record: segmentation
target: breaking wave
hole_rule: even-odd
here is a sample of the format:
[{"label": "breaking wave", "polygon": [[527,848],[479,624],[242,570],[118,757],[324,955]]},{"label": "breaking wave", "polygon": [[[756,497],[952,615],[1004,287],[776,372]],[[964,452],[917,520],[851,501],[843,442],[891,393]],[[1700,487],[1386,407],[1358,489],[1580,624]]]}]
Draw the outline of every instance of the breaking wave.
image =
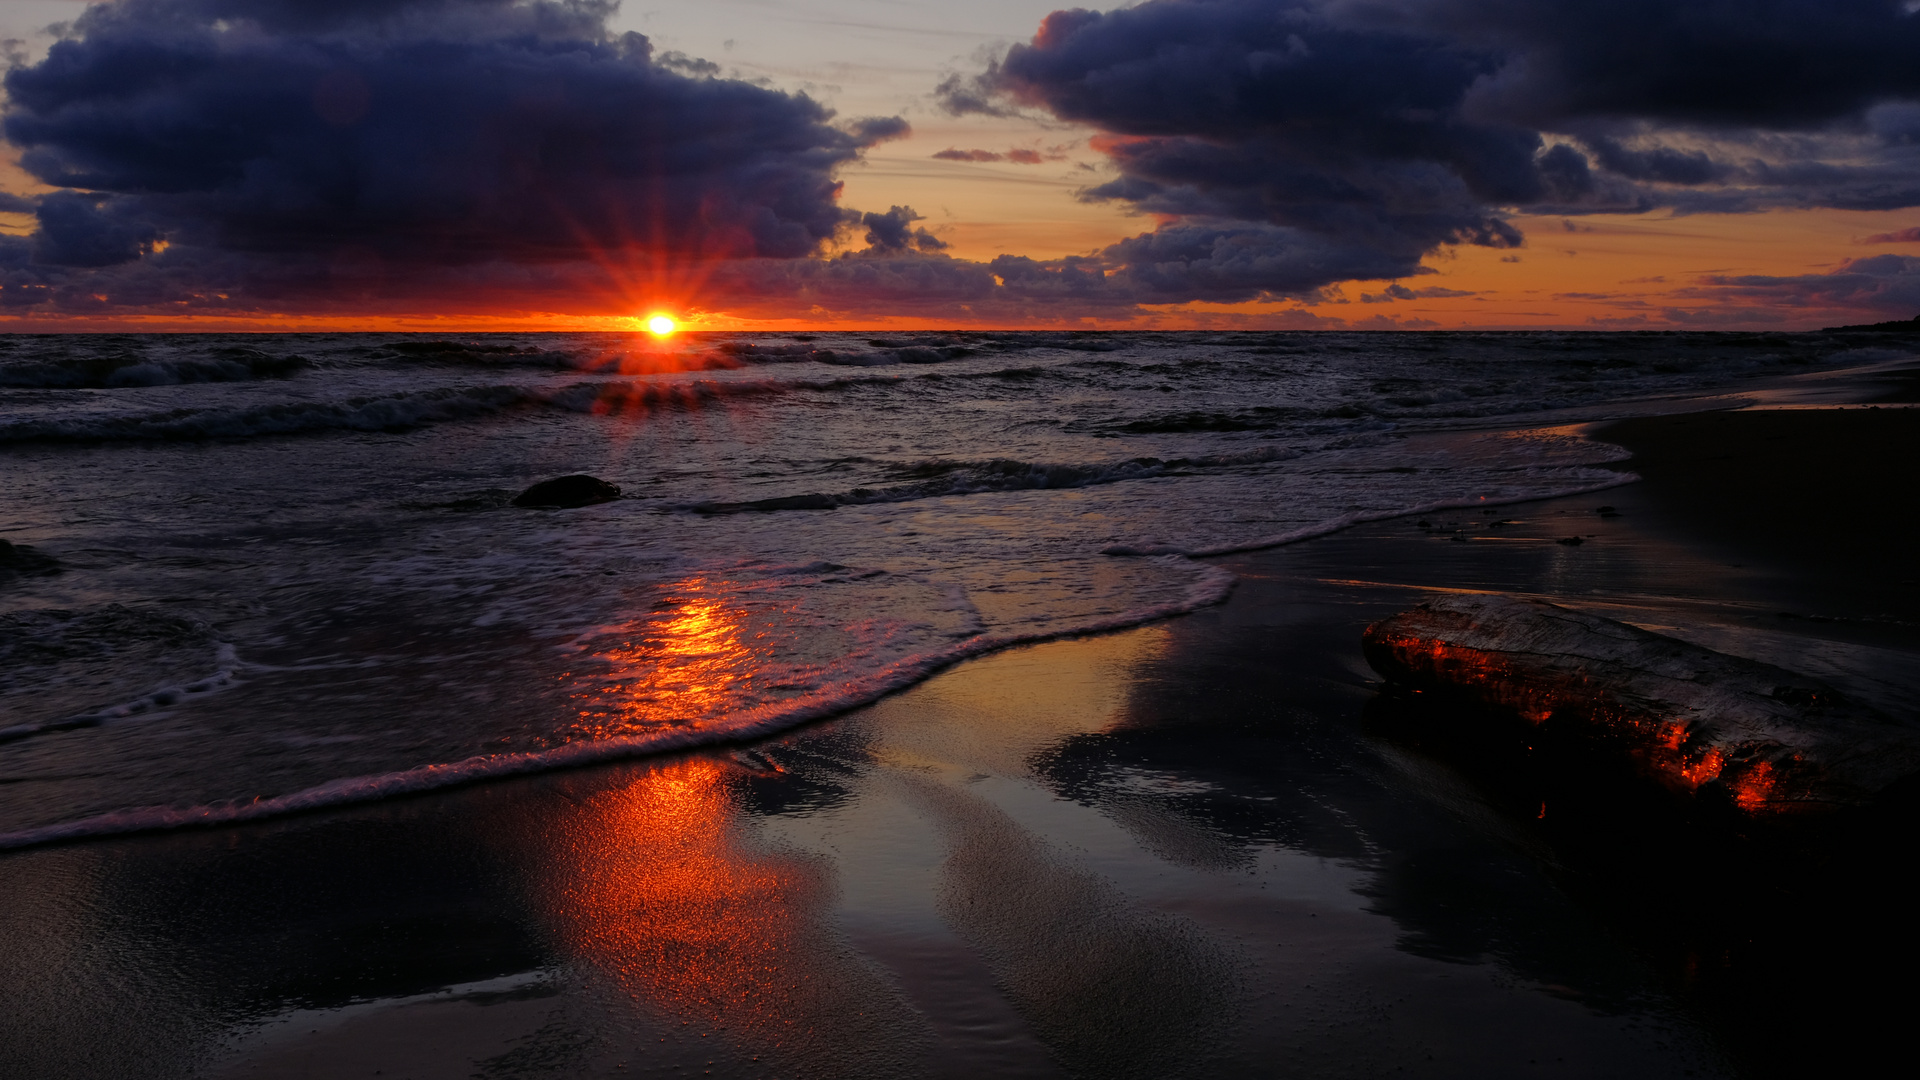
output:
[{"label": "breaking wave", "polygon": [[0,424],[0,443],[87,442],[230,439],[337,431],[398,432],[435,424],[471,419],[519,408],[543,407],[578,413],[622,413],[656,409],[697,408],[723,400],[755,397],[806,389],[837,389],[846,384],[757,381],[594,381],[554,388],[511,384],[437,388],[327,401],[288,401],[243,407],[174,409],[140,414],[64,415]]},{"label": "breaking wave", "polygon": [[817,510],[1003,491],[1080,488],[1213,469],[1258,465],[1295,459],[1310,451],[1288,447],[1270,447],[1247,451],[1166,459],[1146,457],[1095,465],[1046,464],[1003,459],[974,462],[934,461],[895,467],[889,471],[913,482],[827,494],[811,493],[740,502],[705,501],[681,504],[674,508],[702,514]]},{"label": "breaking wave", "polygon": [[55,359],[0,365],[0,387],[31,389],[98,389],[148,387],[197,383],[238,382],[289,378],[312,366],[308,358],[298,355],[278,356],[245,347],[212,348],[205,356],[158,358],[131,353],[63,357]]},{"label": "breaking wave", "polygon": [[216,826],[425,792],[477,781],[619,760],[694,747],[745,741],[842,713],[911,686],[956,663],[1018,645],[1122,629],[1180,615],[1224,601],[1236,580],[1228,570],[1198,565],[1195,580],[1178,599],[1147,608],[1088,619],[1030,634],[980,634],[948,647],[911,656],[804,697],[752,707],[714,719],[698,727],[573,743],[541,751],[474,756],[458,762],[425,765],[395,772],[338,779],[282,795],[233,800],[187,807],[155,806],[122,809],[55,824],[0,833],[0,851],[82,839],[201,826]]}]

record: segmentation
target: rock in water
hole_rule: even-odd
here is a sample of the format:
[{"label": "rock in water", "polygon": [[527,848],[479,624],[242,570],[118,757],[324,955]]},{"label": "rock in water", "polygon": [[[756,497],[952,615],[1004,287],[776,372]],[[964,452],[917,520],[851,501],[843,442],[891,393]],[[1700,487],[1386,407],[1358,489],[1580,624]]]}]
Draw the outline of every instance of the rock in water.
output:
[{"label": "rock in water", "polygon": [[1920,730],[1843,698],[1829,688],[1781,668],[1716,652],[1624,624],[1540,602],[1504,597],[1462,595],[1437,599],[1370,625],[1362,635],[1366,659],[1388,681],[1475,705],[1482,716],[1514,718],[1628,763],[1635,772],[1687,797],[1732,807],[1747,818],[1773,819],[1868,807],[1899,781],[1920,775]]},{"label": "rock in water", "polygon": [[552,479],[534,484],[511,501],[513,506],[537,508],[572,508],[612,501],[620,496],[621,490],[618,486],[588,475],[576,474]]},{"label": "rock in water", "polygon": [[27,546],[14,544],[0,539],[0,581],[17,576],[43,576],[61,573],[63,568],[56,559]]}]

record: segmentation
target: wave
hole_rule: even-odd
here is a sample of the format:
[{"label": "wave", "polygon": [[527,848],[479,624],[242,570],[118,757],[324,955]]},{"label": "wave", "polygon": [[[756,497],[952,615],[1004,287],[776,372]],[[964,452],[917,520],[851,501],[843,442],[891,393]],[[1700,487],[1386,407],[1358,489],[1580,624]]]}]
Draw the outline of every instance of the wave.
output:
[{"label": "wave", "polygon": [[391,342],[379,347],[380,351],[439,363],[490,366],[514,366],[561,370],[590,370],[599,366],[593,357],[564,350],[546,349],[524,346],[440,340]]},{"label": "wave", "polygon": [[1273,429],[1299,419],[1319,415],[1306,409],[1266,406],[1257,406],[1243,411],[1228,413],[1192,411],[1165,414],[1109,424],[1103,429],[1125,434],[1192,433],[1199,432],[1236,432]]},{"label": "wave", "polygon": [[892,474],[915,482],[835,493],[810,493],[741,502],[702,501],[677,505],[672,508],[705,514],[827,509],[1003,491],[1077,488],[1187,473],[1195,470],[1254,465],[1290,460],[1309,452],[1293,447],[1271,447],[1248,451],[1167,459],[1143,457],[1116,462],[1088,465],[1047,464],[1004,459],[970,462],[933,461],[892,467]]},{"label": "wave", "polygon": [[1513,495],[1436,500],[1398,508],[1351,512],[1305,527],[1246,540],[1195,548],[1153,543],[1111,545],[1101,550],[1101,554],[1128,557],[1156,557],[1177,556],[1203,558],[1263,550],[1329,535],[1360,524],[1447,510],[1503,506],[1590,493],[1639,482],[1639,475],[1623,472],[1607,479],[1548,491]]},{"label": "wave", "polygon": [[0,833],[0,851],[130,834],[229,825],[422,793],[481,781],[616,761],[702,747],[747,742],[857,708],[906,689],[955,664],[1016,646],[1125,629],[1185,614],[1226,600],[1238,578],[1228,570],[1187,560],[1270,548],[1328,535],[1362,523],[1451,509],[1500,506],[1599,491],[1638,481],[1637,475],[1622,473],[1603,481],[1508,497],[1437,500],[1401,508],[1354,512],[1287,532],[1198,549],[1181,549],[1159,545],[1116,545],[1103,550],[1106,555],[1155,557],[1188,565],[1197,573],[1192,584],[1175,600],[1126,612],[1093,617],[1035,632],[977,635],[941,649],[912,656],[800,698],[757,706],[720,716],[702,725],[634,736],[579,742],[539,751],[487,755],[386,773],[341,778],[285,794],[183,807],[157,806],[129,808],[43,826]]},{"label": "wave", "polygon": [[600,347],[572,350],[516,345],[478,343],[444,340],[391,342],[374,351],[374,356],[398,356],[425,363],[494,369],[511,368],[617,375],[653,375],[704,370],[734,370],[746,365],[728,354],[726,347],[703,353],[686,353],[669,350],[653,351]]},{"label": "wave", "polygon": [[72,415],[0,424],[0,443],[214,440],[338,431],[400,432],[428,425],[476,418],[519,408],[544,407],[579,413],[622,413],[655,409],[696,408],[719,401],[806,390],[837,390],[855,383],[884,379],[811,382],[738,381],[602,381],[575,383],[558,389],[512,384],[438,388],[330,401],[291,401],[234,408],[186,408],[134,415]]},{"label": "wave", "polygon": [[54,843],[136,833],[231,824],[430,791],[478,781],[581,766],[698,747],[747,741],[851,710],[907,688],[954,664],[1014,646],[1123,629],[1180,615],[1224,601],[1235,583],[1234,575],[1220,568],[1196,566],[1197,578],[1180,598],[1152,607],[1088,619],[1039,632],[976,636],[943,649],[902,659],[870,673],[798,699],[754,707],[716,718],[703,726],[565,745],[542,751],[476,756],[457,762],[427,765],[402,771],[338,779],[287,794],[186,807],[156,806],[125,809],[40,827],[0,833],[0,851]]},{"label": "wave", "polygon": [[216,662],[224,665],[221,669],[206,677],[160,688],[142,696],[88,713],[51,721],[0,727],[0,744],[15,742],[41,735],[85,729],[134,718],[160,716],[162,710],[239,685],[234,673],[236,659],[231,645],[223,643],[218,647]]},{"label": "wave", "polygon": [[36,362],[0,365],[0,388],[95,389],[147,387],[196,383],[236,382],[289,378],[311,367],[311,361],[300,355],[279,356],[244,347],[216,347],[205,356],[160,358],[124,353],[88,356],[72,356]]},{"label": "wave", "polygon": [[976,348],[944,341],[929,343],[904,343],[876,340],[868,342],[869,348],[864,350],[846,347],[818,348],[809,342],[785,343],[730,342],[719,345],[716,351],[725,356],[749,363],[767,364],[813,362],[834,366],[871,367],[904,364],[935,364],[974,355]]}]

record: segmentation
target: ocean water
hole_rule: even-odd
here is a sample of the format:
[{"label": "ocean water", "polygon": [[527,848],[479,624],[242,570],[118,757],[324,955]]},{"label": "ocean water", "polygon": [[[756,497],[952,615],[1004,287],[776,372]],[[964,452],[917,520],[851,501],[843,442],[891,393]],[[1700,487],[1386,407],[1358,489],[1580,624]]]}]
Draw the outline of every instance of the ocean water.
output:
[{"label": "ocean water", "polygon": [[[1207,556],[1329,534],[1358,521],[1602,489],[1624,482],[1620,451],[1570,430],[1579,423],[1879,358],[1838,336],[1732,334],[1246,334],[1090,333],[539,335],[15,336],[0,343],[0,538],[59,560],[60,574],[0,574],[0,848],[188,823],[236,820],[503,775],[748,737],[830,715],[906,686],[949,664],[1021,642],[1128,626],[1218,602],[1234,584]],[[515,508],[510,499],[536,480],[587,472],[621,486],[619,500],[565,511]]]}]

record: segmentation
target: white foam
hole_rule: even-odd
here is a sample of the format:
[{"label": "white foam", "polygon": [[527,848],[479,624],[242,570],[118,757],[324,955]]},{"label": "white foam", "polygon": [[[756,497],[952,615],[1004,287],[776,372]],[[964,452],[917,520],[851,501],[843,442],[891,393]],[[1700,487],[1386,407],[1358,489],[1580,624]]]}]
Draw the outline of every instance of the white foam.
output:
[{"label": "white foam", "polygon": [[1195,564],[1196,579],[1178,599],[1134,611],[1086,619],[1038,633],[977,635],[942,649],[911,656],[798,699],[744,709],[698,726],[665,730],[645,735],[579,742],[542,751],[476,756],[461,761],[381,774],[338,779],[288,794],[186,807],[156,806],[124,809],[51,825],[0,833],[0,851],[61,842],[118,835],[231,824],[430,791],[476,781],[574,767],[703,746],[751,740],[850,710],[911,686],[956,663],[1015,646],[1123,629],[1183,614],[1224,601],[1237,580],[1228,570]]},{"label": "white foam", "polygon": [[164,710],[239,685],[234,673],[238,663],[231,644],[221,643],[216,648],[216,661],[224,667],[205,677],[162,687],[136,698],[97,709],[92,712],[50,721],[0,727],[0,743],[13,742],[39,735],[83,729],[135,718],[155,719],[168,715]]},{"label": "white foam", "polygon": [[1639,475],[1623,472],[1613,478],[1560,489],[1501,496],[1436,500],[1405,507],[1353,512],[1300,528],[1246,540],[1195,548],[1153,543],[1112,545],[1101,550],[1102,554],[1118,556],[1181,556],[1200,558],[1263,550],[1332,534],[1360,524],[1440,511],[1510,505],[1595,492],[1638,482]]}]

